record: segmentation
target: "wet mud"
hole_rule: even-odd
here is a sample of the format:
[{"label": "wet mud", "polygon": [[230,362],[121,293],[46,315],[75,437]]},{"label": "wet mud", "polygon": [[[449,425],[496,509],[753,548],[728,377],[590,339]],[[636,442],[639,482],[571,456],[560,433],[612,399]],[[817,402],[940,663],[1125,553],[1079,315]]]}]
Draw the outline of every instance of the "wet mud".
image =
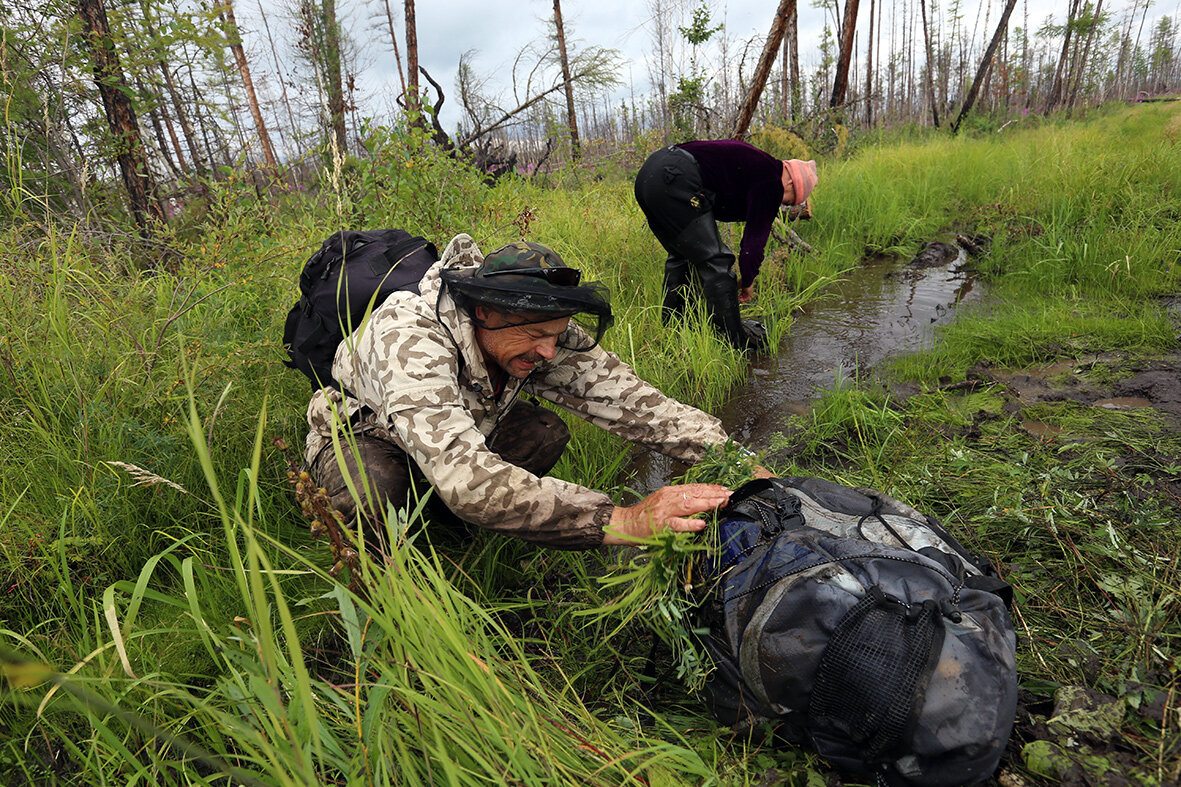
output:
[{"label": "wet mud", "polygon": [[[1128,359],[1117,352],[1084,356],[1020,370],[997,368],[980,365],[969,371],[968,378],[975,383],[1000,386],[1006,396],[1006,411],[1011,414],[1019,413],[1025,408],[1035,404],[1070,401],[1107,410],[1120,411],[1151,409],[1181,418],[1181,355],[1152,359]],[[1034,420],[1022,424],[1031,433],[1044,432]]]}]

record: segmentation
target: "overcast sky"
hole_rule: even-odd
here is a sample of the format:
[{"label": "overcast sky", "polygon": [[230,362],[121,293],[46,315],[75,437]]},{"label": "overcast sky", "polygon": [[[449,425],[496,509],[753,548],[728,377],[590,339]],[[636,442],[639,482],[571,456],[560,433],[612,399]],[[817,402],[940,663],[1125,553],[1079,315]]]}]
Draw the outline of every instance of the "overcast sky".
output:
[{"label": "overcast sky", "polygon": [[[509,88],[512,60],[525,44],[543,41],[551,28],[552,0],[418,0],[416,7],[420,62],[443,87],[446,96],[442,117],[445,128],[452,131],[461,117],[454,83],[460,55],[470,50],[477,50],[473,63],[478,73],[490,76],[489,87]],[[623,94],[643,95],[652,90],[647,58],[653,48],[651,0],[563,0],[562,9],[570,47],[600,46],[619,50],[623,59]],[[343,25],[357,47],[362,114],[386,118],[400,89],[385,16],[385,0],[360,0],[336,3]],[[777,0],[706,0],[714,24],[723,23],[731,47],[740,48],[757,35],[756,46],[749,52],[745,74],[752,70],[778,4]],[[270,9],[277,0],[237,0],[238,18],[256,63],[273,76],[273,60],[265,47],[258,11],[260,4]],[[807,0],[799,0],[799,15],[801,68],[814,67],[819,59],[818,47],[826,13]],[[961,26],[978,31],[973,40],[985,41],[997,23],[1004,0],[961,0]],[[1066,0],[1019,0],[1009,27],[1027,26],[1035,32],[1050,15],[1064,21]],[[1149,14],[1145,37],[1155,16],[1176,13],[1180,0],[1158,0]],[[284,39],[288,23],[281,11],[268,11],[272,35]],[[668,6],[681,11],[687,24],[689,12],[702,0],[661,0]],[[400,42],[404,41],[401,0],[389,0]],[[868,29],[869,0],[861,0],[858,32]],[[1131,0],[1105,4],[1120,19],[1131,5]],[[716,36],[704,57],[715,66],[718,61]],[[891,9],[902,4],[884,2],[884,28],[888,29]],[[940,14],[946,13],[950,0],[942,0]]]}]

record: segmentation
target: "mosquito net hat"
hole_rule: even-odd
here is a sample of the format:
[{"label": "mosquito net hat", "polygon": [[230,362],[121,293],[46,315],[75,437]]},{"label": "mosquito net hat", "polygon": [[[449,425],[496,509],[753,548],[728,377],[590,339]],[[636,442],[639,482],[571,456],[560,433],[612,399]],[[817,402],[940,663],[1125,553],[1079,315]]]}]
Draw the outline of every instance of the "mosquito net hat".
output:
[{"label": "mosquito net hat", "polygon": [[503,246],[487,255],[479,267],[443,270],[441,275],[454,299],[471,313],[478,304],[506,314],[521,315],[524,319],[513,324],[542,322],[563,317],[571,317],[573,324],[559,343],[571,349],[588,349],[598,343],[613,321],[608,290],[601,282],[582,282],[580,270],[568,267],[555,251],[539,243],[518,241]]}]

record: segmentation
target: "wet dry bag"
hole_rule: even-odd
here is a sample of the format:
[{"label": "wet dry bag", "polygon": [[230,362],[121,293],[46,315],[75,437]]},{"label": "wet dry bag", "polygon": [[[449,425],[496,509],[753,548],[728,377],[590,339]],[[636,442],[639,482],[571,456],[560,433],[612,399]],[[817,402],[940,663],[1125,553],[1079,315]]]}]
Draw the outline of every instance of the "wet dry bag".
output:
[{"label": "wet dry bag", "polygon": [[702,639],[715,665],[705,693],[717,719],[740,730],[770,722],[779,734],[794,743],[811,746],[836,768],[876,778],[881,785],[972,785],[992,775],[1008,742],[1016,710],[1015,635],[1008,610],[1011,591],[986,561],[970,553],[932,518],[886,495],[808,478],[756,480],[737,490],[719,518],[721,549],[714,557],[715,592],[701,609],[708,632]]},{"label": "wet dry bag", "polygon": [[323,386],[340,387],[331,372],[336,351],[342,339],[360,325],[366,315],[376,308],[394,291],[409,291],[417,293],[420,279],[439,256],[435,245],[400,228],[364,231],[340,231],[329,237],[304,265],[299,282],[301,296],[286,318],[283,341],[289,355],[285,365],[300,370],[308,377],[314,390]]}]

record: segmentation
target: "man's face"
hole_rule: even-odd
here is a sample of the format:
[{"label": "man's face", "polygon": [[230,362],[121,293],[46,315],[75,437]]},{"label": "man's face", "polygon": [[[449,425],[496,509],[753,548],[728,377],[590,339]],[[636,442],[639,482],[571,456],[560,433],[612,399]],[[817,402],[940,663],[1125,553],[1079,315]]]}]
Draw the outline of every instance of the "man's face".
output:
[{"label": "man's face", "polygon": [[512,377],[524,379],[542,362],[555,357],[557,340],[568,327],[570,317],[561,317],[537,323],[538,315],[510,314],[495,311],[482,306],[476,306],[475,313],[477,324],[475,330],[476,340],[487,362],[498,366]]},{"label": "man's face", "polygon": [[781,180],[784,192],[782,199],[782,205],[787,206],[795,204],[795,192],[794,185],[785,162],[782,166]]}]

